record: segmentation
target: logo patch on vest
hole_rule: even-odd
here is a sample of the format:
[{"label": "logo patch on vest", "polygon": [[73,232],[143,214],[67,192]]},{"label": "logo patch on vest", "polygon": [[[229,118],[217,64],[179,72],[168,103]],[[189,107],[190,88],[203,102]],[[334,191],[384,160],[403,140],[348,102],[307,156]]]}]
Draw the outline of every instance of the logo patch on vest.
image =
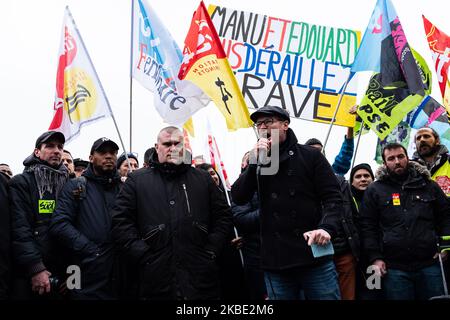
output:
[{"label": "logo patch on vest", "polygon": [[55,200],[39,200],[38,206],[39,210],[39,214],[50,214],[54,212],[55,206]]}]

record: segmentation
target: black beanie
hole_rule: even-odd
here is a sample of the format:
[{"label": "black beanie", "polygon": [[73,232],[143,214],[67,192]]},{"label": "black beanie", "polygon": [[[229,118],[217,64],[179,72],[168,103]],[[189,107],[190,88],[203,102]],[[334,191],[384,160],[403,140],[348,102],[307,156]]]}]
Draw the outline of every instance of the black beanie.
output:
[{"label": "black beanie", "polygon": [[364,169],[368,171],[371,176],[373,180],[375,180],[373,172],[369,164],[365,163],[361,163],[353,167],[351,171],[350,178],[350,183],[351,185],[353,181],[353,177],[357,170]]},{"label": "black beanie", "polygon": [[305,142],[305,145],[317,145],[315,144],[322,146],[323,148],[323,145],[320,140],[319,140],[315,138],[311,138]]},{"label": "black beanie", "polygon": [[[126,159],[125,153],[122,153],[119,157],[117,161],[117,169],[119,169],[121,165]],[[128,158],[132,158],[135,159],[139,166],[139,162],[137,156],[133,153],[127,153],[128,157]]]}]

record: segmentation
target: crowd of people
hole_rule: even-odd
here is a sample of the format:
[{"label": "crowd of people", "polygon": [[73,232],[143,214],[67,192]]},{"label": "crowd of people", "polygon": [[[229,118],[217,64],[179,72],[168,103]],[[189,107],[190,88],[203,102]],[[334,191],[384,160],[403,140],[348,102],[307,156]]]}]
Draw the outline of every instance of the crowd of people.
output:
[{"label": "crowd of people", "polygon": [[[105,136],[93,142],[88,160],[76,159],[64,148],[65,138],[61,132],[47,131],[37,138],[33,152],[24,161],[23,173],[14,175],[7,164],[0,164],[0,298],[15,300],[53,299],[58,300],[102,300],[125,299],[164,300],[370,300],[374,299],[401,300],[430,299],[444,294],[443,269],[447,269],[445,243],[450,237],[450,160],[448,151],[434,130],[427,127],[418,130],[414,138],[417,150],[410,160],[405,148],[400,143],[387,143],[382,150],[383,163],[374,173],[368,164],[360,163],[351,168],[353,153],[353,130],[349,127],[340,152],[332,165],[324,155],[322,142],[313,137],[301,145],[290,127],[290,115],[281,107],[265,106],[250,114],[260,139],[243,157],[240,176],[228,190],[214,168],[200,157],[194,157],[185,149],[183,134],[178,128],[170,126],[160,130],[155,145],[145,152],[142,168],[135,153],[118,154],[119,146]],[[349,181],[343,177],[350,171]]]}]

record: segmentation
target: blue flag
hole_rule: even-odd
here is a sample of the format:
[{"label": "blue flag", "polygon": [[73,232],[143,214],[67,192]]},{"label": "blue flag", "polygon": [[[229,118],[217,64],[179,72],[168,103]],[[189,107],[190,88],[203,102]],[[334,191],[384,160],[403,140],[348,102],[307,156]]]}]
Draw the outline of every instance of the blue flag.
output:
[{"label": "blue flag", "polygon": [[352,72],[372,70],[376,72],[371,78],[366,93],[361,102],[357,112],[363,120],[378,136],[381,140],[385,139],[407,114],[419,105],[425,96],[431,92],[431,77],[428,67],[422,57],[409,46],[403,29],[398,16],[390,0],[378,0],[354,62],[351,69]]},{"label": "blue flag", "polygon": [[169,32],[150,6],[142,0],[133,0],[133,16],[132,55],[131,70],[132,76],[142,84],[147,89],[154,93],[154,105],[160,115],[165,122],[172,125],[181,125],[187,121],[195,112],[206,105],[210,101],[197,86],[187,81],[182,81],[178,79],[178,74],[183,57],[181,51]]},{"label": "blue flag", "polygon": [[424,95],[424,87],[421,77],[421,73],[416,63],[411,49],[408,43],[398,16],[395,9],[390,0],[378,0],[362,40],[356,56],[351,68],[351,72],[366,71],[372,71],[381,73],[380,77],[381,85],[386,86],[401,81],[406,82],[409,92],[415,94]]},{"label": "blue flag", "polygon": [[351,68],[351,72],[368,71],[380,72],[381,43],[390,33],[389,20],[387,15],[387,11],[385,7],[386,1],[384,0],[378,0],[374,9],[368,25],[361,42],[356,56]]}]

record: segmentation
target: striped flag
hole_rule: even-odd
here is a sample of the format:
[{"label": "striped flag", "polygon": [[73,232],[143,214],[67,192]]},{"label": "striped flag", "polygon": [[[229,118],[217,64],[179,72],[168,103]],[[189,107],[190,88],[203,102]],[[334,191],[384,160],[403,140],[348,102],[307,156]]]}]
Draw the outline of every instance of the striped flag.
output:
[{"label": "striped flag", "polygon": [[185,46],[183,52],[183,61],[178,75],[180,79],[185,79],[191,81],[199,87],[211,98],[225,118],[228,130],[236,130],[240,128],[246,128],[252,125],[249,115],[248,109],[224,51],[220,40],[203,1],[201,1],[192,19],[191,25],[185,40]]},{"label": "striped flag", "polygon": [[97,120],[111,116],[111,109],[109,103],[97,74],[68,7],[66,7],[63,24],[59,53],[59,58],[56,81],[56,90],[54,106],[54,116],[48,129],[63,132],[67,143],[78,135],[82,126],[97,121]]}]

